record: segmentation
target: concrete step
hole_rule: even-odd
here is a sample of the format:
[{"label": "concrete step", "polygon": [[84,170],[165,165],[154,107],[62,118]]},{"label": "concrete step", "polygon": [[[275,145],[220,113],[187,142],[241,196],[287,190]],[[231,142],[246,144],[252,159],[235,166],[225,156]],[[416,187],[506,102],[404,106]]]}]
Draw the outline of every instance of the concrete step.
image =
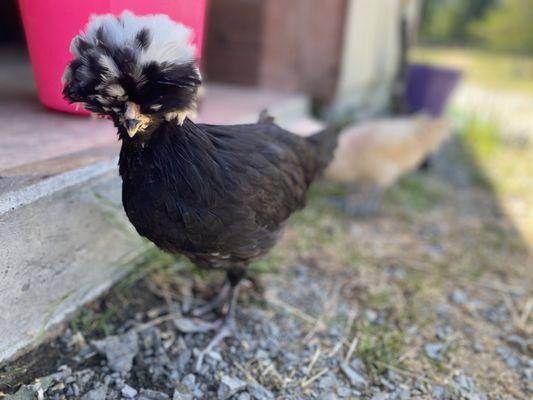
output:
[{"label": "concrete step", "polygon": [[[139,238],[123,213],[121,202],[121,184],[117,171],[117,156],[119,147],[114,129],[109,122],[49,112],[39,106],[33,92],[29,90],[18,96],[13,96],[15,88],[7,96],[0,94],[0,120],[8,122],[0,128],[0,258],[0,361],[14,357],[54,333],[54,329],[82,304],[95,298],[129,271],[133,260],[146,250],[148,244]],[[209,85],[197,120],[210,123],[238,123],[256,121],[260,110],[267,108],[283,124],[287,126],[305,118],[309,111],[309,101],[303,96],[222,85]]]}]

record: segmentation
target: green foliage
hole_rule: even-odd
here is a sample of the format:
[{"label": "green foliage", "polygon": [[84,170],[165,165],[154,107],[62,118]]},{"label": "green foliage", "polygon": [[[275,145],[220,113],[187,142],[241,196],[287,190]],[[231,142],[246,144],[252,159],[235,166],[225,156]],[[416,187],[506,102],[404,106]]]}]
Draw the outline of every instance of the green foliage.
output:
[{"label": "green foliage", "polygon": [[501,135],[499,127],[496,122],[480,118],[474,115],[471,115],[465,120],[461,138],[463,143],[473,152],[476,157],[481,158],[486,158],[492,156],[495,151],[501,146]]},{"label": "green foliage", "polygon": [[479,21],[472,24],[469,29],[472,35],[485,45],[491,49],[533,54],[533,5],[530,0],[503,0],[499,6],[492,9],[487,13],[486,17]]},{"label": "green foliage", "polygon": [[495,0],[425,0],[422,17],[421,35],[424,40],[435,43],[455,43],[467,41],[471,39],[468,27],[471,22],[481,19],[487,11],[495,4]]}]

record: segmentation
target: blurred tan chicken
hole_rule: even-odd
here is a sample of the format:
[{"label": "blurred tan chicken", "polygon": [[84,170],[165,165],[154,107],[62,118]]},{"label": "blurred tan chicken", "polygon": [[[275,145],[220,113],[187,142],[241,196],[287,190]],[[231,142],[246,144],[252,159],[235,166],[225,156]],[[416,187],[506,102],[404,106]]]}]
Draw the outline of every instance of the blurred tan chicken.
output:
[{"label": "blurred tan chicken", "polygon": [[347,127],[341,132],[338,145],[333,160],[324,173],[326,178],[337,182],[354,183],[370,189],[366,200],[354,206],[353,198],[344,203],[345,209],[353,214],[370,214],[377,210],[382,191],[394,184],[400,176],[416,168],[432,153],[437,150],[441,143],[450,135],[451,129],[449,121],[443,118],[435,119],[420,115],[412,117],[393,118],[377,120]]}]

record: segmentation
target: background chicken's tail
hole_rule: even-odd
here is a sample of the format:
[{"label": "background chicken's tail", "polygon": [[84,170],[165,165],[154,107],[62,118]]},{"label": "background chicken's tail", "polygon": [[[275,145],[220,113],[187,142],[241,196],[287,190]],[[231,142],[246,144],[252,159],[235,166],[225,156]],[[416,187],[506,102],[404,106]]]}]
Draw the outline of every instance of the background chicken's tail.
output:
[{"label": "background chicken's tail", "polygon": [[336,147],[337,147],[340,128],[331,125],[319,132],[310,136],[306,137],[306,139],[314,149],[315,156],[315,177],[321,175],[333,158]]}]

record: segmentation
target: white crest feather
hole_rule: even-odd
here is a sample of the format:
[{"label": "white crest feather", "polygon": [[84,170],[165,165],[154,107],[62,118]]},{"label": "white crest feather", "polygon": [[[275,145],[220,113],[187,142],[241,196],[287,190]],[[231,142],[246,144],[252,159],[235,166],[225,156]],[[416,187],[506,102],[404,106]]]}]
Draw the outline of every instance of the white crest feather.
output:
[{"label": "white crest feather", "polygon": [[[92,16],[84,34],[82,34],[83,39],[96,44],[98,30],[102,28],[105,36],[112,44],[118,47],[129,47],[138,52],[138,60],[142,65],[154,61],[159,63],[166,62],[176,64],[188,63],[195,59],[195,47],[191,42],[193,34],[192,30],[183,25],[172,20],[166,15],[159,14],[155,15],[138,16],[128,11],[124,11],[119,17],[109,14],[96,16]],[[138,48],[136,41],[137,33],[147,29],[149,42],[147,48]],[[79,56],[76,44],[78,39],[74,38],[71,45],[71,51],[75,56]]]}]

